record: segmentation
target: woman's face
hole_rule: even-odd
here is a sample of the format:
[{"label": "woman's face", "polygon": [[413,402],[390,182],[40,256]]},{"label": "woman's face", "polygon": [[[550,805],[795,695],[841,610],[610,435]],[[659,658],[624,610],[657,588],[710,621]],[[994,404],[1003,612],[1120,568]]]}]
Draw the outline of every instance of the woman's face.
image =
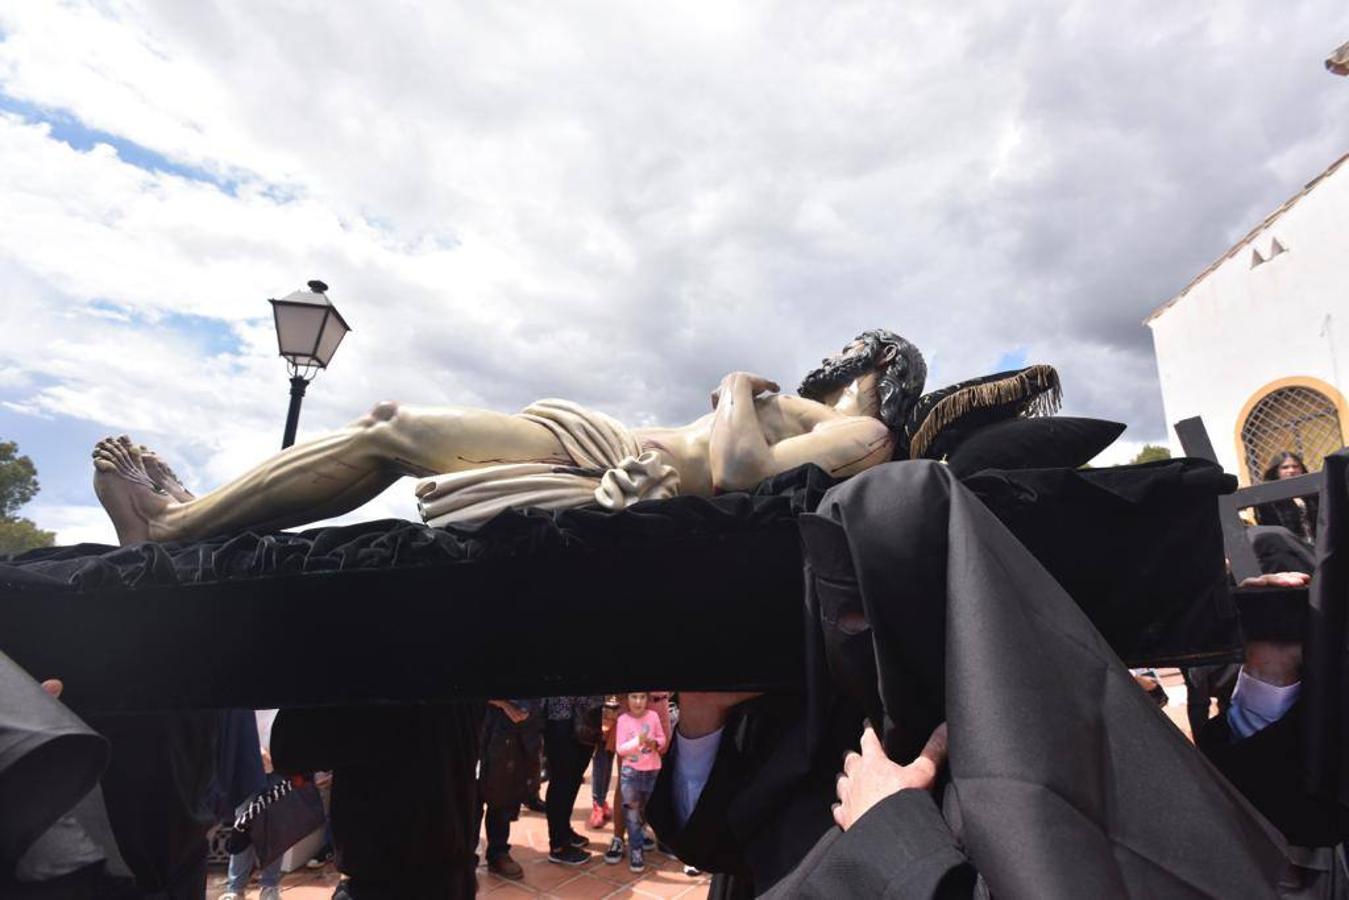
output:
[{"label": "woman's face", "polygon": [[1299,476],[1305,474],[1305,468],[1294,458],[1288,457],[1281,462],[1278,468],[1278,475],[1279,479],[1285,479]]}]

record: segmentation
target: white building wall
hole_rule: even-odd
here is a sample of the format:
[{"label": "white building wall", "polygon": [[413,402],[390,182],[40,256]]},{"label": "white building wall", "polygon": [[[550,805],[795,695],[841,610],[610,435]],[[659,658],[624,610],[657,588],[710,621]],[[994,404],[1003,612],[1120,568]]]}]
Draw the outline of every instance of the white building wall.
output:
[{"label": "white building wall", "polygon": [[[1305,375],[1324,381],[1348,396],[1349,358],[1349,162],[1342,163],[1254,238],[1148,322],[1152,330],[1168,426],[1190,416],[1202,416],[1220,462],[1227,471],[1238,474],[1237,417],[1254,394],[1274,380]],[[1288,250],[1251,269],[1252,249],[1267,257],[1275,237]],[[1182,453],[1173,429],[1169,429],[1171,449],[1176,456]]]}]

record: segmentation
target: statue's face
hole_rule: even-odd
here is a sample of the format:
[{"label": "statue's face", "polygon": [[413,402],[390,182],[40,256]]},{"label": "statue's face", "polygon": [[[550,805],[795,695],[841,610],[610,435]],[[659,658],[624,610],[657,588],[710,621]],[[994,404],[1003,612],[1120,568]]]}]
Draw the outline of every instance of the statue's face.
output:
[{"label": "statue's face", "polygon": [[821,365],[806,375],[797,392],[804,398],[819,401],[875,369],[873,354],[864,340],[853,340],[838,353],[823,359]]}]

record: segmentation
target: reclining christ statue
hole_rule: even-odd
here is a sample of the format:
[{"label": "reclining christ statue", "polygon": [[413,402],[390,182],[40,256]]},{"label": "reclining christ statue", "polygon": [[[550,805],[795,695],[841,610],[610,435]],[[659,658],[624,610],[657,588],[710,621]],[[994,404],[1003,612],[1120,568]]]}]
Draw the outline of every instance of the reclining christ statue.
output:
[{"label": "reclining christ statue", "polygon": [[752,489],[762,479],[811,462],[837,477],[850,476],[906,452],[903,421],[923,389],[927,367],[917,347],[890,331],[867,331],[804,378],[797,397],[777,394],[778,384],[745,371],[727,374],[712,396],[713,412],[683,426],[629,429],[605,415],[563,401],[543,400],[514,415],[472,408],[416,408],[386,400],[344,429],[287,449],[225,485],[200,497],[193,496],[159,457],[124,436],[100,441],[93,452],[96,494],[113,521],[120,542],[191,540],[248,529],[276,531],[355,510],[405,474],[422,477],[415,490],[423,518],[432,525],[481,521],[509,507],[567,508],[596,502],[615,510],[639,500]]}]

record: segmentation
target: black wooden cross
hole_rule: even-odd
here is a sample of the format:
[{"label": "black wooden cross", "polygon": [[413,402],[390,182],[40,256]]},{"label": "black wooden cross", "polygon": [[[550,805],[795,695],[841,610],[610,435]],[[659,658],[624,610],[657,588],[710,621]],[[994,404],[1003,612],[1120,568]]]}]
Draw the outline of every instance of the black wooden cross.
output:
[{"label": "black wooden cross", "polygon": [[[1246,537],[1244,524],[1238,514],[1241,509],[1279,500],[1319,495],[1324,476],[1317,472],[1288,479],[1258,484],[1240,489],[1233,494],[1218,497],[1218,503],[1225,548],[1233,575],[1239,584],[1245,578],[1261,574],[1258,560]],[[1185,455],[1217,462],[1217,458],[1201,417],[1193,417],[1176,422],[1174,427]]]}]

